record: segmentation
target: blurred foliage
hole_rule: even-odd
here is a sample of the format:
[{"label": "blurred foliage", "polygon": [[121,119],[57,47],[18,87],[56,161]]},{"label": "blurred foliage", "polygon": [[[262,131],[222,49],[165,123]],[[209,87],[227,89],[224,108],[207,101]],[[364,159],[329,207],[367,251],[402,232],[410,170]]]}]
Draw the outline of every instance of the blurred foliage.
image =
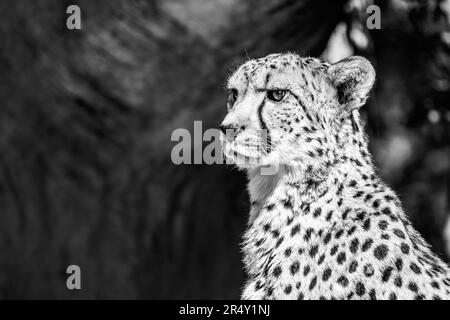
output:
[{"label": "blurred foliage", "polygon": [[[225,114],[223,87],[228,74],[246,59],[281,51],[295,51],[305,55],[319,56],[326,48],[332,32],[340,22],[345,22],[354,52],[371,58],[378,72],[377,86],[366,109],[372,150],[381,174],[399,193],[415,225],[441,254],[446,251],[442,230],[449,214],[449,67],[448,5],[440,1],[378,1],[382,15],[382,30],[364,30],[365,8],[371,1],[294,0],[163,0],[108,1],[11,0],[0,2],[0,100],[0,251],[0,298],[238,298],[243,279],[239,242],[246,223],[248,207],[244,174],[225,166],[190,165],[174,166],[170,159],[172,131],[177,128],[192,129],[194,120],[202,120],[204,129],[217,126]],[[66,7],[76,3],[82,8],[82,31],[70,31],[65,28]],[[70,264],[80,265],[82,272],[82,291],[67,291],[65,269]],[[363,49],[351,40],[351,30],[361,26],[371,45]]]}]

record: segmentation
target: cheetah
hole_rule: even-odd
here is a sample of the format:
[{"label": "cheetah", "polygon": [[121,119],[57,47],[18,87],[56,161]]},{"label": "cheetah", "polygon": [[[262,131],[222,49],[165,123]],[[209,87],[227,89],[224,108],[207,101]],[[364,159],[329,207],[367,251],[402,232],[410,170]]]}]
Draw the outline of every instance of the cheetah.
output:
[{"label": "cheetah", "polygon": [[[332,64],[310,57],[302,57],[293,53],[282,53],[247,61],[228,79],[227,114],[219,128],[223,152],[228,162],[247,172],[250,209],[248,223],[242,242],[243,260],[247,278],[242,293],[242,299],[450,299],[450,269],[439,257],[432,253],[428,244],[410,223],[395,192],[379,178],[368,148],[368,142],[358,110],[364,105],[375,80],[375,70],[369,61],[363,57],[353,56]],[[269,174],[262,169],[277,168]]]}]

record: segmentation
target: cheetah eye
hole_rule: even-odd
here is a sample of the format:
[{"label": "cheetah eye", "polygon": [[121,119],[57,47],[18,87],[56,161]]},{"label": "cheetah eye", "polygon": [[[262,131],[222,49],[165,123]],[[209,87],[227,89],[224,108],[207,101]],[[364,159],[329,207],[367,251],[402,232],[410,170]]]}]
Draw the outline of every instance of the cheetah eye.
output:
[{"label": "cheetah eye", "polygon": [[268,89],[267,94],[268,99],[273,101],[278,102],[282,100],[283,99],[287,92],[287,90],[269,90]]},{"label": "cheetah eye", "polygon": [[227,104],[227,108],[230,109],[232,108],[236,101],[238,96],[238,91],[235,89],[232,89],[228,90]]}]

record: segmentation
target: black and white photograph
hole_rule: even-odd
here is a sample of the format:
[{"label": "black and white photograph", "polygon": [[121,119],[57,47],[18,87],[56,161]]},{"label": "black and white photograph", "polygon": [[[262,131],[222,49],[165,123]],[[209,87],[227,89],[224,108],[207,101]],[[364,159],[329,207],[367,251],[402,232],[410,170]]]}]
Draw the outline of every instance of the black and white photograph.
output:
[{"label": "black and white photograph", "polygon": [[[295,306],[309,303],[297,300],[450,300],[450,0],[37,0],[0,0],[0,300],[175,300],[181,303],[172,314],[202,318],[236,316],[270,318],[277,310],[270,300],[296,300]],[[208,301],[235,301],[217,308]]]}]

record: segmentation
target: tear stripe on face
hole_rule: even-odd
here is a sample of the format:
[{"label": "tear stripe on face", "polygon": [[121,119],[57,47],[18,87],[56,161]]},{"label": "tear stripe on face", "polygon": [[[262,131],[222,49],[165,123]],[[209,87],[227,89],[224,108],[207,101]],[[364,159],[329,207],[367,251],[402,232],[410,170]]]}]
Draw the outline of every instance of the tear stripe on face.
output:
[{"label": "tear stripe on face", "polygon": [[266,130],[267,135],[266,138],[267,143],[266,144],[266,153],[269,154],[271,150],[271,138],[269,130],[262,116],[262,111],[266,101],[266,97],[264,97],[264,99],[260,106],[258,108],[258,116],[262,130]]}]

